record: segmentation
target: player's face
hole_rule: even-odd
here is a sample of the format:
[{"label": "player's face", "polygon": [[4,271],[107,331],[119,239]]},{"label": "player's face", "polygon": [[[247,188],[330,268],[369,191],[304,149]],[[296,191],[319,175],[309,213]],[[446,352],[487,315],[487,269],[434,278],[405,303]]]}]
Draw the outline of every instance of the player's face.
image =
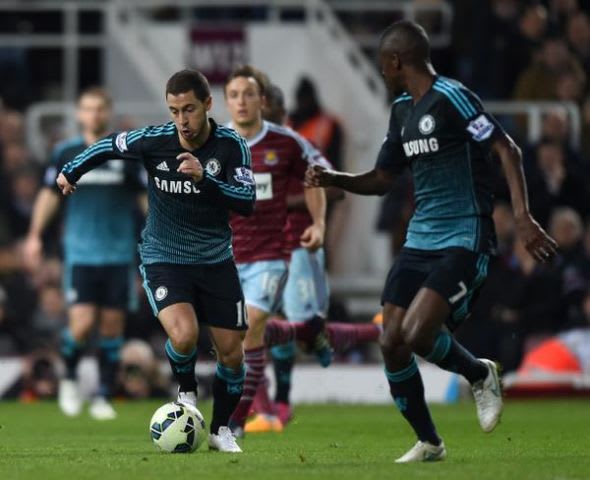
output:
[{"label": "player's face", "polygon": [[236,77],[227,84],[225,91],[226,104],[234,124],[238,126],[245,127],[251,126],[261,121],[261,114],[264,103],[264,98],[260,92],[259,86],[255,79],[251,77]]},{"label": "player's face", "polygon": [[84,95],[79,99],[77,115],[78,120],[81,125],[84,132],[88,132],[94,135],[103,133],[106,131],[111,118],[111,109],[105,99],[99,95]]},{"label": "player's face", "polygon": [[402,93],[405,89],[403,83],[399,60],[398,56],[389,52],[381,50],[379,53],[379,62],[383,78],[384,78],[386,85],[390,92],[396,96]]},{"label": "player's face", "polygon": [[207,121],[207,112],[211,109],[212,103],[212,98],[208,97],[204,102],[200,101],[195,95],[194,90],[189,91],[175,95],[168,93],[166,99],[170,113],[178,131],[183,138],[189,142],[197,139]]}]

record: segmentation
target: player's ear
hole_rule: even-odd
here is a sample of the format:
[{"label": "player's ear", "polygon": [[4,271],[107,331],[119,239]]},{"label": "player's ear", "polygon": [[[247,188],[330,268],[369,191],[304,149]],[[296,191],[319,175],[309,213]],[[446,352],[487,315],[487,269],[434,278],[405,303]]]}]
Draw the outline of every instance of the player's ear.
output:
[{"label": "player's ear", "polygon": [[204,101],[204,105],[207,112],[208,112],[211,110],[212,106],[212,97],[211,95]]}]

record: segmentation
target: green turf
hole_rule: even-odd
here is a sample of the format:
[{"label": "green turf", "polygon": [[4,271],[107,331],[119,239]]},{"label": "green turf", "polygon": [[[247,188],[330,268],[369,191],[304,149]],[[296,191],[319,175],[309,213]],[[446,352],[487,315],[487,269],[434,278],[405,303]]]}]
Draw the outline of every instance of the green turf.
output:
[{"label": "green turf", "polygon": [[[590,479],[590,403],[581,401],[557,402],[508,402],[502,423],[494,433],[486,435],[479,431],[472,403],[434,407],[433,414],[450,454],[444,463],[395,466],[392,460],[414,444],[411,432],[393,407],[337,406],[308,406],[296,408],[296,421],[283,433],[251,436],[242,443],[246,453],[238,456],[208,452],[205,447],[193,454],[176,455],[158,453],[152,448],[147,423],[157,403],[130,403],[117,405],[121,418],[111,423],[96,423],[86,416],[69,420],[60,415],[55,404],[24,405],[0,402],[0,480],[31,479],[37,480],[64,479],[195,479],[249,479],[253,480],[320,479],[407,479],[542,480]],[[209,407],[204,407],[203,412],[209,417]]]}]

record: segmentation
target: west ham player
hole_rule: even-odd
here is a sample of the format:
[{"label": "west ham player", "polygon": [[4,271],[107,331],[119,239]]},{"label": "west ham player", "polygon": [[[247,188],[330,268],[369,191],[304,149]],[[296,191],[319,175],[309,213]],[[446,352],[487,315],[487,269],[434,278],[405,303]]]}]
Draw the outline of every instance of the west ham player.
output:
[{"label": "west ham player", "polygon": [[492,117],[484,111],[478,97],[458,82],[437,75],[431,63],[429,40],[423,28],[414,22],[400,21],[387,28],[381,37],[379,59],[386,84],[398,97],[392,104],[389,129],[373,170],[360,174],[341,173],[314,167],[308,171],[307,182],[310,186],[335,186],[361,195],[383,195],[392,187],[394,176],[409,165],[414,178],[416,210],[409,226],[405,245],[388,276],[382,297],[384,324],[382,347],[387,377],[395,404],[419,437],[417,444],[395,462],[440,461],[447,455],[444,444],[437,432],[424,399],[424,390],[414,353],[443,368],[463,375],[472,385],[481,427],[486,432],[492,431],[499,421],[502,410],[501,388],[497,368],[493,361],[476,358],[459,344],[450,333],[468,316],[471,305],[486,277],[488,265],[495,248],[495,237],[492,216],[493,199],[490,189],[490,152],[499,156],[510,190],[518,232],[529,253],[542,262],[549,261],[555,254],[556,244],[530,215],[520,149]]},{"label": "west ham player", "polygon": [[[278,309],[287,277],[289,254],[287,250],[283,231],[287,221],[287,184],[292,178],[302,183],[305,171],[313,153],[294,131],[262,120],[262,112],[266,83],[264,76],[253,67],[245,66],[237,69],[230,75],[225,86],[226,103],[232,119],[232,126],[247,142],[252,151],[254,176],[256,180],[257,198],[254,214],[250,219],[233,218],[231,223],[234,234],[234,250],[247,305],[249,328],[244,343],[247,371],[243,395],[231,419],[230,425],[234,432],[241,434],[256,391],[264,375],[265,357],[265,330],[268,317]],[[305,202],[313,221],[304,231],[300,239],[302,247],[315,251],[323,244],[326,199],[323,190],[310,188],[304,191]]]},{"label": "west ham player", "polygon": [[194,371],[199,323],[208,324],[218,363],[213,388],[214,406],[209,438],[210,448],[225,452],[242,452],[228,426],[229,417],[240,399],[244,382],[243,345],[244,332],[248,327],[242,291],[233,258],[229,220],[230,210],[242,216],[253,212],[256,191],[251,169],[250,151],[245,141],[232,130],[219,125],[207,117],[213,103],[206,77],[197,71],[183,70],[172,75],[166,86],[166,101],[173,121],[157,127],[152,126],[108,136],[83,152],[65,166],[56,181],[64,195],[72,194],[80,177],[106,160],[113,158],[142,162],[149,175],[148,193],[149,203],[148,214],[139,249],[142,262],[140,269],[144,279],[144,287],[152,308],[167,333],[166,352],[174,374],[179,383],[178,401],[190,406],[196,404],[196,380]]},{"label": "west ham player", "polygon": [[[138,166],[111,159],[80,182],[78,195],[66,201],[64,232],[64,292],[68,307],[69,326],[62,334],[60,351],[66,366],[65,378],[60,381],[58,403],[64,414],[74,416],[81,413],[82,400],[76,379],[78,362],[96,322],[99,326],[99,358],[100,388],[91,401],[89,412],[93,418],[104,420],[115,418],[116,413],[109,401],[117,373],[125,316],[128,309],[136,302],[134,285],[136,245],[134,214],[140,197],[144,197],[144,187]],[[78,100],[77,117],[82,129],[81,135],[57,145],[45,174],[44,185],[37,197],[25,246],[25,255],[29,269],[34,270],[40,266],[43,248],[42,233],[60,208],[60,196],[55,184],[56,173],[77,155],[108,133],[111,111],[111,98],[107,91],[97,86],[83,91]]]},{"label": "west ham player", "polygon": [[[285,231],[287,250],[291,252],[288,277],[283,294],[281,309],[290,322],[303,322],[327,316],[329,288],[325,271],[323,249],[312,252],[300,246],[300,236],[312,222],[303,200],[303,186],[298,179],[292,179],[288,185],[288,201],[289,209]],[[283,426],[290,420],[292,414],[290,405],[291,375],[295,360],[296,342],[286,343],[270,348],[275,372],[276,387],[275,404],[268,399],[267,381],[262,382],[257,391],[253,408],[257,415],[246,424],[245,431],[249,433],[259,433],[273,431],[281,431]],[[327,323],[326,332],[331,347],[338,351],[346,351],[359,343],[377,341],[381,330],[378,326],[370,324],[357,324]],[[286,113],[283,94],[278,86],[271,84],[266,87],[263,119],[281,125],[285,123]],[[331,350],[326,348],[315,351],[322,366],[328,366],[331,360]],[[336,188],[326,190],[326,196],[329,201],[342,199],[342,191]],[[329,167],[327,160],[317,152],[314,156],[314,162]],[[267,329],[280,326],[273,319]],[[310,145],[308,149],[316,151],[315,147]],[[303,142],[309,142],[302,137]],[[276,423],[276,416],[280,422]]]}]

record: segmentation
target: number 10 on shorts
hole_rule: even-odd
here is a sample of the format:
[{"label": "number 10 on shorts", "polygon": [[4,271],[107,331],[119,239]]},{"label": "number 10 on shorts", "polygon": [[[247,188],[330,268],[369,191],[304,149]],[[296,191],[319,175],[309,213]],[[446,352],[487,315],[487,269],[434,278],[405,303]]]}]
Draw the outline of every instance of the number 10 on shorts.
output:
[{"label": "number 10 on shorts", "polygon": [[241,327],[245,325],[248,325],[247,318],[247,311],[243,300],[241,300],[236,303],[237,313],[237,327]]}]

